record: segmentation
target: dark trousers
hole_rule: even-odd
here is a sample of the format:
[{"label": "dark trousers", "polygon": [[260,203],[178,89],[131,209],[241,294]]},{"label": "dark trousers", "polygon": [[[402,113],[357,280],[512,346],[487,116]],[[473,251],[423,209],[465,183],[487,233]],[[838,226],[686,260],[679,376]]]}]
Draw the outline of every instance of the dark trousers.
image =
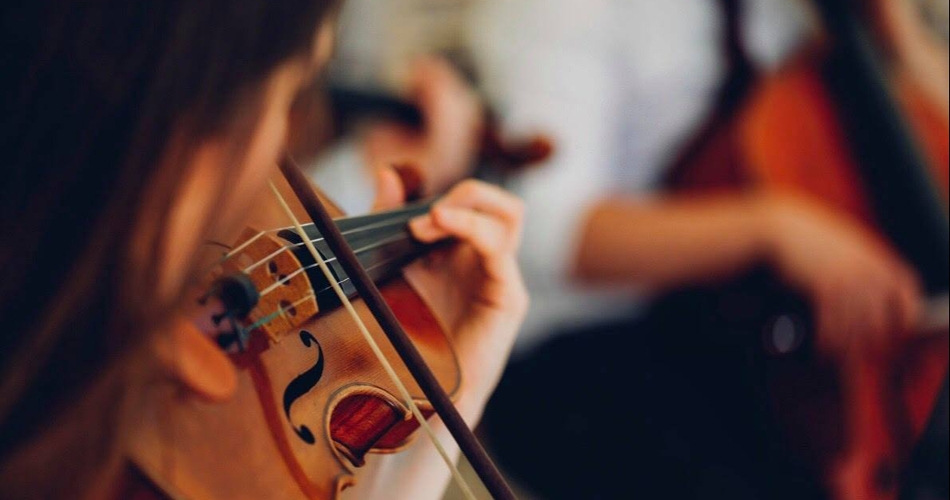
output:
[{"label": "dark trousers", "polygon": [[609,324],[560,335],[530,354],[513,360],[486,411],[482,429],[502,468],[543,499],[617,499],[621,498],[670,499],[822,499],[822,495],[812,476],[791,461],[775,434],[757,373],[755,351],[732,342],[709,342],[703,339],[720,337],[718,332],[702,332],[693,317],[655,314],[647,319]]}]

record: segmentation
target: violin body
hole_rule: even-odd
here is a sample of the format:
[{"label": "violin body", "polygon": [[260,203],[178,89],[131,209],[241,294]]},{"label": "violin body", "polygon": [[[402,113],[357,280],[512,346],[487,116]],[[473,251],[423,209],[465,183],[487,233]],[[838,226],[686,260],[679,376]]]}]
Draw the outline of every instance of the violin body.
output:
[{"label": "violin body", "polygon": [[[354,128],[357,123],[364,120],[379,120],[397,123],[419,131],[425,127],[425,121],[421,111],[414,105],[393,96],[369,91],[331,85],[327,93],[334,129],[339,134],[344,133]],[[503,137],[496,113],[491,109],[486,109],[477,154],[477,163],[491,166],[503,172],[515,172],[521,169],[537,165],[550,158],[554,151],[553,143],[547,136],[539,135],[513,140]]]},{"label": "violin body", "polygon": [[[812,352],[813,338],[791,338],[777,348],[771,335],[783,327],[810,328],[810,311],[805,301],[786,290],[767,270],[691,299],[703,303],[699,308],[722,327],[716,331],[740,331],[751,335],[756,348],[768,358],[755,369],[764,379],[764,390],[771,415],[783,435],[780,447],[794,456],[799,465],[819,477],[831,499],[896,499],[900,473],[924,428],[948,370],[948,339],[946,331],[927,337],[896,334],[895,350],[879,355],[864,353],[850,355],[841,360],[822,359]],[[880,225],[860,170],[862,166],[823,74],[827,51],[813,48],[800,55],[775,75],[762,79],[721,130],[717,130],[674,175],[672,183],[675,190],[691,192],[759,190],[793,192],[868,226],[885,240],[889,237]],[[897,87],[897,99],[946,203],[948,180],[948,119],[930,108],[909,86]]]},{"label": "violin body", "polygon": [[[253,327],[243,349],[233,345],[227,350],[238,369],[238,388],[235,396],[224,404],[187,400],[169,406],[165,415],[156,416],[166,424],[144,439],[133,455],[136,464],[157,487],[173,498],[331,499],[355,480],[353,475],[367,453],[392,453],[406,445],[418,425],[362,336],[355,329],[346,309],[318,304],[308,272],[293,274],[303,266],[293,252],[278,250],[289,243],[269,234],[249,242],[257,231],[249,231],[230,248],[240,250],[213,271],[219,275],[257,263],[248,274],[258,291],[267,290],[243,323]],[[452,347],[436,317],[415,290],[401,275],[393,276],[379,289],[446,393],[456,395],[461,383],[459,365]],[[353,299],[354,306],[426,417],[432,414],[431,407],[362,301]],[[290,223],[272,196],[264,196],[255,208],[248,227],[261,228],[288,227]],[[293,196],[285,197],[301,220],[307,220],[305,212]],[[281,190],[291,193],[283,178],[273,180]],[[236,434],[224,434],[223,429],[244,431]]]}]

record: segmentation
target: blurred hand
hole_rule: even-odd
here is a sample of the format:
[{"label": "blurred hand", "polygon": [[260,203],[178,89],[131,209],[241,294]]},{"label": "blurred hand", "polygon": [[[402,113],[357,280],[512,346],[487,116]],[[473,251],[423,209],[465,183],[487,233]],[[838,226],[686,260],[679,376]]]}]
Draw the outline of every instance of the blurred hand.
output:
[{"label": "blurred hand", "polygon": [[[898,85],[911,87],[909,96],[920,94],[946,119],[950,103],[946,88],[950,83],[950,60],[948,54],[950,47],[943,35],[947,21],[945,17],[941,20],[936,10],[928,12],[934,17],[935,26],[928,22],[926,7],[922,2],[910,0],[875,0],[871,5],[872,19],[876,34],[879,36],[889,56],[889,65],[895,75]],[[942,29],[938,27],[942,23]]]},{"label": "blurred hand", "polygon": [[484,119],[482,106],[477,96],[453,67],[445,61],[437,58],[427,58],[418,61],[412,69],[409,90],[415,104],[419,106],[424,120],[424,128],[419,131],[393,124],[378,124],[368,132],[365,143],[366,160],[368,165],[411,164],[421,169],[424,179],[424,194],[435,194],[443,191],[456,182],[467,176],[478,148]]},{"label": "blurred hand", "polygon": [[[443,326],[447,328],[458,353],[464,382],[459,408],[471,423],[476,419],[498,381],[516,335],[527,311],[528,295],[516,259],[522,228],[523,206],[520,200],[502,189],[474,180],[466,180],[454,187],[436,203],[430,213],[413,219],[409,227],[416,238],[425,243],[453,237],[458,243],[407,268],[406,276],[417,288]],[[382,168],[378,172],[379,194],[375,205],[378,210],[399,206],[400,189],[398,176],[392,169]]]},{"label": "blurred hand", "polygon": [[771,260],[786,282],[806,294],[811,300],[815,314],[819,348],[830,353],[841,353],[853,348],[885,349],[895,333],[906,332],[913,328],[920,314],[921,294],[919,281],[913,270],[875,236],[858,224],[840,216],[806,199],[789,196],[777,196],[766,201],[767,237]]}]

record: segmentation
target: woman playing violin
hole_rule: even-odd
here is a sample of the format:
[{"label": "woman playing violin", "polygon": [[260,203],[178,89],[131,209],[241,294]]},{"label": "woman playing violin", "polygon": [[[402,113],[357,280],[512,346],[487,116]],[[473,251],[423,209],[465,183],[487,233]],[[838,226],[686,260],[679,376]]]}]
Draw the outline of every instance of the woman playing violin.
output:
[{"label": "woman playing violin", "polygon": [[[5,321],[0,352],[0,498],[108,498],[128,495],[129,457],[141,436],[162,425],[162,408],[192,400],[223,403],[236,389],[236,370],[225,353],[187,318],[186,291],[203,269],[196,255],[206,241],[233,241],[276,168],[287,133],[288,115],[296,94],[316,76],[332,51],[335,1],[171,0],[157,3],[40,1],[4,3],[2,20],[7,72],[3,80],[0,139],[5,155],[0,210],[0,315]],[[469,181],[448,192],[429,213],[410,222],[411,233],[423,243],[451,237],[459,242],[421,272],[428,281],[453,282],[437,315],[448,328],[467,382],[458,398],[458,410],[471,425],[494,386],[528,300],[514,259],[521,223],[521,203],[500,190]],[[447,476],[429,444],[420,441],[402,453],[381,458],[363,469],[353,495],[360,498],[438,498]],[[381,194],[399,192],[395,174],[383,170]],[[378,201],[379,206],[398,204],[398,194],[385,194]],[[247,476],[255,472],[222,467],[220,473]],[[249,430],[221,428],[220,433],[240,434]],[[446,431],[433,419],[436,435]]]}]

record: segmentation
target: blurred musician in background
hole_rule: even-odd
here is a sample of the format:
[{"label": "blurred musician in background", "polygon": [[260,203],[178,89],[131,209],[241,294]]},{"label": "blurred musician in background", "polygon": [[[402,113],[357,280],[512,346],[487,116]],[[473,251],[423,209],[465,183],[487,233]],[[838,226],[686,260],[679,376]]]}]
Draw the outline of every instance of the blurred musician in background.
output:
[{"label": "blurred musician in background", "polygon": [[[761,425],[753,401],[740,391],[706,394],[694,384],[700,364],[684,362],[670,347],[679,336],[655,323],[644,296],[731,278],[761,263],[771,266],[788,286],[808,298],[816,314],[818,341],[825,353],[842,353],[853,341],[879,340],[916,322],[922,293],[914,270],[861,224],[800,196],[759,191],[706,194],[675,194],[661,189],[681,151],[704,127],[740,71],[747,77],[773,70],[797,49],[815,27],[801,2],[772,0],[706,2],[475,1],[469,34],[473,78],[499,112],[508,134],[551,133],[558,155],[546,165],[517,176],[511,186],[527,199],[528,222],[521,259],[534,300],[528,323],[519,340],[522,360],[513,366],[490,414],[488,430],[512,470],[546,497],[613,496],[635,489],[648,496],[730,498],[809,497],[820,488],[749,430]],[[408,40],[426,46],[410,28],[402,33],[365,8],[350,20],[375,18],[368,31],[391,35],[371,49],[361,35],[339,50],[342,73],[375,74],[381,88],[407,88],[427,121],[422,131],[380,125],[323,158],[313,173],[327,184],[352,189],[353,163],[371,165],[345,199],[353,210],[368,206],[376,165],[417,161],[434,180],[465,176],[480,123],[473,96],[456,72],[441,63],[408,64],[412,57],[431,51],[448,53],[464,63],[470,60],[454,46],[407,49]],[[879,16],[876,28],[906,65],[898,71],[921,86],[936,108],[946,110],[946,9],[931,1],[922,12],[939,39],[934,53],[892,16]],[[444,156],[406,155],[423,143]],[[718,360],[720,365],[740,364],[735,354]],[[729,49],[735,45],[743,55],[738,67]],[[389,24],[419,28],[420,23],[401,23],[389,18]],[[427,193],[438,192],[441,180],[426,186]],[[594,430],[617,431],[599,437]]]},{"label": "blurred musician in background", "polygon": [[[307,118],[311,131],[302,141],[317,144],[302,155],[314,179],[333,193],[337,202],[351,214],[369,211],[382,175],[393,165],[412,166],[419,173],[420,195],[427,196],[442,192],[453,183],[470,175],[484,123],[483,105],[464,73],[469,67],[461,34],[469,0],[442,0],[436,9],[429,3],[416,0],[400,0],[382,3],[364,0],[352,0],[341,7],[339,38],[328,70],[327,81],[331,87],[396,100],[416,108],[422,123],[413,127],[387,116],[375,116],[372,109],[363,116],[353,116],[352,110],[334,109],[347,123],[333,123],[314,128],[313,122],[330,115],[316,112]],[[316,107],[332,107],[334,102],[318,102]]]},{"label": "blurred musician in background", "polygon": [[395,98],[416,108],[423,122],[418,128],[383,119],[369,119],[350,130],[334,130],[317,155],[307,160],[313,179],[333,193],[349,213],[362,213],[368,211],[380,185],[386,185],[381,176],[386,176],[393,166],[409,166],[418,174],[419,196],[430,196],[443,192],[455,182],[471,175],[473,160],[477,155],[483,123],[482,105],[475,93],[454,65],[442,58],[434,56],[420,56],[407,63],[407,75],[401,83],[393,85],[400,90],[381,89],[365,83],[353,88],[372,94]]},{"label": "blurred musician in background", "polygon": [[[511,186],[526,199],[528,217],[522,259],[534,303],[521,339],[521,358],[511,366],[487,415],[486,429],[504,465],[545,498],[618,497],[636,492],[648,498],[811,498],[819,489],[760,438],[753,404],[738,391],[707,394],[697,380],[730,380],[724,374],[704,373],[676,353],[679,331],[660,331],[649,316],[638,320],[633,291],[650,294],[734,277],[761,263],[771,266],[788,287],[808,298],[815,313],[818,344],[827,353],[843,352],[856,336],[860,342],[874,341],[910,327],[918,320],[922,292],[914,270],[860,223],[802,197],[759,190],[680,196],[659,190],[669,164],[716,107],[718,92],[735,67],[724,48],[737,38],[752,72],[776,66],[804,39],[809,23],[800,3],[775,0],[736,2],[523,1],[486,3],[472,27],[477,72],[510,133],[542,129],[554,135],[558,155],[543,168],[527,172]],[[947,73],[946,38],[936,44],[939,50],[898,43],[901,28],[883,18],[876,26],[893,48],[915,56],[905,73],[918,82],[946,117]],[[946,18],[931,8],[931,21],[946,33]]]}]

